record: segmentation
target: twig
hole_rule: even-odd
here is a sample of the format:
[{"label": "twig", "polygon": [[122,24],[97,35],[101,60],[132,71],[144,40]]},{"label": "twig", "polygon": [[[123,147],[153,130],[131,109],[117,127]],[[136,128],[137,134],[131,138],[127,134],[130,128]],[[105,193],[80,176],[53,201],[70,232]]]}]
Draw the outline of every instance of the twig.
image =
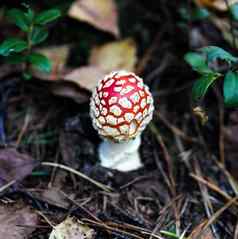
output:
[{"label": "twig", "polygon": [[[210,214],[214,213],[213,211],[213,207],[209,197],[209,195],[207,187],[204,186],[208,186],[200,183],[202,182],[198,181],[198,183],[201,193],[203,200],[203,202],[208,219],[209,217],[210,219],[212,215]],[[201,170],[197,161],[195,161],[195,171],[199,178],[200,177],[202,176]],[[212,224],[211,228],[214,235],[217,235],[216,229]]]},{"label": "twig", "polygon": [[[200,177],[192,173],[190,173],[190,175],[191,177],[205,185],[215,192],[216,192],[221,195],[224,199],[229,200],[233,199],[226,193],[221,190],[220,189],[219,187],[214,184],[210,182],[209,182],[203,178]],[[238,207],[238,202],[236,203],[235,203]]]},{"label": "twig", "polygon": [[38,213],[43,219],[44,217],[44,219],[52,228],[56,228],[55,227],[47,217],[41,212],[37,210],[36,211],[37,215]]},{"label": "twig", "polygon": [[74,169],[64,165],[56,163],[48,162],[42,162],[41,165],[43,166],[58,167],[62,169],[72,173],[90,182],[98,187],[104,191],[109,192],[113,191],[112,190],[110,187],[103,184],[99,182],[92,179],[86,175]]},{"label": "twig", "polygon": [[30,122],[31,118],[31,114],[28,110],[27,112],[24,120],[24,122],[23,126],[19,134],[18,135],[16,143],[16,146],[17,148],[20,144],[23,137],[26,132]]},{"label": "twig", "polygon": [[[173,172],[173,164],[167,148],[159,132],[159,131],[153,123],[151,123],[150,126],[150,130],[154,133],[157,140],[159,144],[162,149],[167,165],[169,174],[170,182],[170,189],[171,193],[174,198],[176,197],[176,186],[174,177]],[[180,223],[180,218],[177,207],[174,203],[173,206],[176,222],[176,228],[177,234],[181,234],[179,233]]]},{"label": "twig", "polygon": [[17,180],[11,180],[11,181],[1,187],[0,188],[0,193],[1,193],[6,190],[6,189],[10,187],[17,182],[15,181]]},{"label": "twig", "polygon": [[183,139],[191,143],[201,144],[198,139],[197,139],[193,137],[188,136],[180,129],[170,123],[163,115],[158,112],[155,113],[156,115],[169,130],[176,135],[181,137]]},{"label": "twig", "polygon": [[201,232],[201,234],[206,230],[207,230],[208,227],[216,221],[217,221],[218,217],[221,216],[222,213],[227,209],[234,204],[237,204],[238,197],[236,197],[231,199],[230,198],[229,202],[228,202],[221,208],[217,211],[216,211],[214,215],[212,215],[212,216],[205,225]]}]

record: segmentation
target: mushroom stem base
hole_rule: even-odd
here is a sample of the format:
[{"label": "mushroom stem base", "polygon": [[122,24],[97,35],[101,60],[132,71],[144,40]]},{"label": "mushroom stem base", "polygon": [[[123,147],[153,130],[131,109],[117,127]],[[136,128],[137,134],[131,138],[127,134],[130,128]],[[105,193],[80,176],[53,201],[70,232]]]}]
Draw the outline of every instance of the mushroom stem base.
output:
[{"label": "mushroom stem base", "polygon": [[127,171],[135,170],[141,167],[142,165],[139,154],[138,149],[140,145],[141,141],[141,139],[140,135],[133,140],[127,141],[129,142],[116,143],[109,141],[103,141],[99,147],[99,156],[101,164],[104,167],[126,172]]}]

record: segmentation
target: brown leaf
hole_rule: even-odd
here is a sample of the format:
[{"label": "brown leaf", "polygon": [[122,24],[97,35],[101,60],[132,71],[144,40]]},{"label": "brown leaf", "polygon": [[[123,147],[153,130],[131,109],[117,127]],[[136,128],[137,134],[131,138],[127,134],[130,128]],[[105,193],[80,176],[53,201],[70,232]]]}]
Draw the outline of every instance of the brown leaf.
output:
[{"label": "brown leaf", "polygon": [[74,83],[79,86],[90,91],[94,89],[97,84],[98,80],[102,78],[108,73],[114,70],[125,69],[123,70],[134,71],[135,66],[137,58],[136,57],[136,47],[135,42],[131,39],[125,39],[127,40],[118,41],[106,44],[99,47],[96,47],[92,50],[89,61],[89,66],[85,66],[77,68],[69,73],[64,75],[63,80]]},{"label": "brown leaf", "polygon": [[69,10],[68,15],[73,18],[83,21],[84,21],[92,25],[96,28],[109,32],[113,34],[117,37],[119,36],[119,31],[117,22],[118,20],[118,16],[116,6],[114,0],[76,0],[71,6]]},{"label": "brown leaf", "polygon": [[68,217],[67,219],[56,226],[51,233],[49,239],[62,239],[60,238],[69,239],[93,239],[95,236],[95,231],[75,218]]},{"label": "brown leaf", "polygon": [[[32,193],[32,195],[36,198],[40,200],[48,203],[48,204],[56,206],[61,208],[68,209],[70,205],[70,203],[68,199],[60,192],[60,188],[54,187],[49,187],[51,188],[43,189],[39,189],[41,190],[35,189]],[[72,194],[71,197],[73,197]]]},{"label": "brown leaf", "polygon": [[98,80],[99,80],[104,77],[104,76],[106,72],[105,72],[98,67],[94,66],[84,66],[86,67],[81,67],[76,69],[65,75],[63,79],[66,81],[72,82],[79,86],[80,87],[84,88],[90,91],[94,89],[97,84]]},{"label": "brown leaf", "polygon": [[7,148],[9,149],[4,149],[0,150],[0,187],[9,182],[13,180],[21,180],[32,172],[33,168],[37,165],[35,161],[28,155],[21,153],[17,152],[16,149],[12,148]]},{"label": "brown leaf", "polygon": [[35,229],[36,224],[37,226],[38,219],[37,214],[33,213],[31,209],[27,207],[20,208],[12,207],[0,206],[0,232],[1,238],[10,239],[23,239],[28,238],[28,237]]},{"label": "brown leaf", "polygon": [[115,70],[121,70],[121,69],[129,71],[134,71],[136,62],[137,60],[136,51],[136,45],[133,39],[129,38],[125,40],[108,43],[98,47],[96,47],[92,50],[89,61],[89,64],[92,65],[96,66],[102,70],[108,73]]},{"label": "brown leaf", "polygon": [[41,53],[45,54],[54,62],[58,62],[55,66],[56,71],[49,75],[38,72],[34,73],[41,79],[50,80],[50,81],[54,80],[55,84],[51,85],[51,89],[53,94],[74,99],[77,103],[83,103],[89,100],[88,95],[84,93],[82,89],[85,89],[89,91],[93,90],[97,84],[98,80],[102,78],[108,73],[114,70],[118,70],[122,69],[130,71],[134,71],[137,59],[136,54],[136,45],[133,39],[130,38],[125,40],[108,43],[103,45],[99,47],[95,47],[92,51],[90,57],[88,66],[83,66],[70,71],[64,66],[68,55],[68,48],[61,47],[61,51],[59,48],[51,49],[45,51],[41,50]]},{"label": "brown leaf", "polygon": [[[220,11],[227,11],[227,6],[225,0],[195,0],[196,3],[201,7],[208,7],[213,8]],[[228,4],[231,5],[238,2],[238,0],[228,0]]]}]

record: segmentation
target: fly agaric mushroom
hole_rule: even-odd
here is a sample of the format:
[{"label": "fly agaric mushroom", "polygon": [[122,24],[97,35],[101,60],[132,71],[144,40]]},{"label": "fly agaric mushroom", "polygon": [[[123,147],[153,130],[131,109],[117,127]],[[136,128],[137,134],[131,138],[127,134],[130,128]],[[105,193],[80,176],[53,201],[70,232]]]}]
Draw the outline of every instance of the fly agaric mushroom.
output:
[{"label": "fly agaric mushroom", "polygon": [[90,113],[93,123],[94,128],[96,129],[101,137],[105,139],[99,146],[99,156],[102,166],[123,171],[128,171],[137,169],[142,166],[138,151],[141,141],[141,134],[152,118],[154,108],[153,103],[153,99],[148,87],[144,84],[142,79],[133,73],[122,70],[112,72],[99,81],[92,95],[90,105]]}]

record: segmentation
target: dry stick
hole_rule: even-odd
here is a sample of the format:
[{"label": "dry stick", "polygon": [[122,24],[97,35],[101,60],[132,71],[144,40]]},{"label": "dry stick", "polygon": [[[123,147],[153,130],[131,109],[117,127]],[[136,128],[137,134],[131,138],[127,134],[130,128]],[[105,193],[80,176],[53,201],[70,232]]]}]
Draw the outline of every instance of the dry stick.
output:
[{"label": "dry stick", "polygon": [[235,178],[225,169],[224,164],[222,164],[216,161],[217,164],[219,168],[220,168],[227,178],[229,182],[231,187],[236,195],[237,197],[238,195],[238,184]]},{"label": "dry stick", "polygon": [[23,137],[26,132],[29,125],[31,119],[31,115],[30,112],[27,112],[26,116],[25,117],[23,126],[19,134],[18,135],[16,143],[16,147],[18,147],[20,144]]},{"label": "dry stick", "polygon": [[163,210],[160,210],[159,215],[162,215],[158,217],[156,221],[156,224],[152,232],[151,233],[150,238],[148,239],[152,239],[153,238],[153,234],[154,234],[158,231],[159,231],[162,226],[161,221],[161,217],[164,218],[165,218],[166,214],[165,213],[169,208],[170,207],[173,205],[174,201],[176,201],[180,199],[181,197],[181,195],[176,196],[178,197],[172,199],[171,202],[170,202],[161,209]]},{"label": "dry stick", "polygon": [[0,193],[1,193],[6,190],[6,189],[10,187],[17,182],[15,181],[17,180],[11,180],[11,181],[1,187],[0,188]]},{"label": "dry stick", "polygon": [[136,74],[140,75],[141,74],[142,74],[147,64],[150,60],[152,56],[153,53],[158,46],[158,41],[159,43],[160,39],[164,32],[160,32],[162,31],[158,32],[154,39],[152,44],[146,51],[143,57],[142,58],[142,59],[138,64],[136,68]]},{"label": "dry stick", "polygon": [[82,219],[83,222],[88,224],[92,223],[90,224],[96,226],[103,228],[108,231],[120,233],[125,234],[125,235],[130,236],[134,238],[140,239],[144,239],[143,238],[132,233],[130,233],[126,231],[116,228],[106,225],[108,224],[103,223],[99,223],[99,222],[87,219]]},{"label": "dry stick", "polygon": [[[103,225],[99,223],[92,220],[86,219],[82,219],[83,222],[89,224],[91,223],[93,225],[103,228],[103,227],[108,230],[125,234],[131,236],[135,238],[142,239],[144,239],[144,237],[139,236],[123,230],[122,229],[127,229],[133,230],[145,235],[151,235],[151,233],[146,229],[127,224],[123,225],[125,224],[122,225],[114,223],[104,223]],[[153,237],[159,239],[164,239],[158,235],[154,234],[152,234]],[[119,228],[123,228],[121,229]]]},{"label": "dry stick", "polygon": [[[169,173],[170,183],[170,187],[171,193],[173,197],[176,197],[176,186],[173,174],[173,166],[171,158],[164,142],[158,130],[154,124],[152,122],[150,125],[150,129],[155,135],[158,142],[162,149],[165,159],[167,163]],[[173,204],[174,212],[175,213],[176,225],[177,234],[181,234],[179,232],[180,224],[180,220],[178,211],[177,206]]]},{"label": "dry stick", "polygon": [[[213,207],[209,197],[208,191],[207,187],[199,182],[198,183],[201,193],[203,200],[204,205],[207,216],[209,219],[212,215],[210,214],[215,212],[213,212]],[[195,171],[198,176],[199,174],[200,178],[202,174],[201,175],[201,170],[199,165],[197,161],[196,162],[195,167]],[[211,228],[214,235],[217,235],[216,230],[216,229],[212,224]]]},{"label": "dry stick", "polygon": [[41,165],[44,166],[57,167],[72,173],[90,182],[98,187],[104,191],[109,192],[113,191],[112,190],[112,188],[110,188],[110,187],[103,184],[97,181],[92,179],[86,175],[74,169],[69,167],[62,164],[55,163],[49,162],[42,162]]},{"label": "dry stick", "polygon": [[55,227],[47,217],[40,211],[36,210],[37,215],[38,213],[43,219],[44,217],[44,219],[52,228],[56,228]]},{"label": "dry stick", "polygon": [[[190,173],[190,176],[196,180],[200,182],[208,187],[219,194],[225,199],[227,200],[231,200],[233,198],[228,195],[228,194],[221,190],[220,189],[218,186],[210,182],[209,182],[206,180],[192,173]],[[236,206],[238,206],[238,202],[236,203],[235,201]]]},{"label": "dry stick", "polygon": [[234,197],[236,198],[231,198],[224,206],[217,211],[215,213],[208,221],[204,227],[201,232],[201,235],[206,229],[207,231],[207,228],[217,220],[219,216],[221,216],[224,211],[234,204],[237,204],[238,197]]},{"label": "dry stick", "polygon": [[187,141],[191,143],[195,143],[200,144],[199,140],[193,137],[188,136],[180,129],[173,125],[161,114],[157,112],[155,113],[156,115],[169,130],[174,134],[181,137],[182,138]]},{"label": "dry stick", "polygon": [[78,207],[84,211],[85,212],[96,221],[103,223],[102,221],[93,214],[87,209],[80,204],[78,203],[67,195],[66,193],[61,190],[59,192],[66,198],[73,203]]}]

